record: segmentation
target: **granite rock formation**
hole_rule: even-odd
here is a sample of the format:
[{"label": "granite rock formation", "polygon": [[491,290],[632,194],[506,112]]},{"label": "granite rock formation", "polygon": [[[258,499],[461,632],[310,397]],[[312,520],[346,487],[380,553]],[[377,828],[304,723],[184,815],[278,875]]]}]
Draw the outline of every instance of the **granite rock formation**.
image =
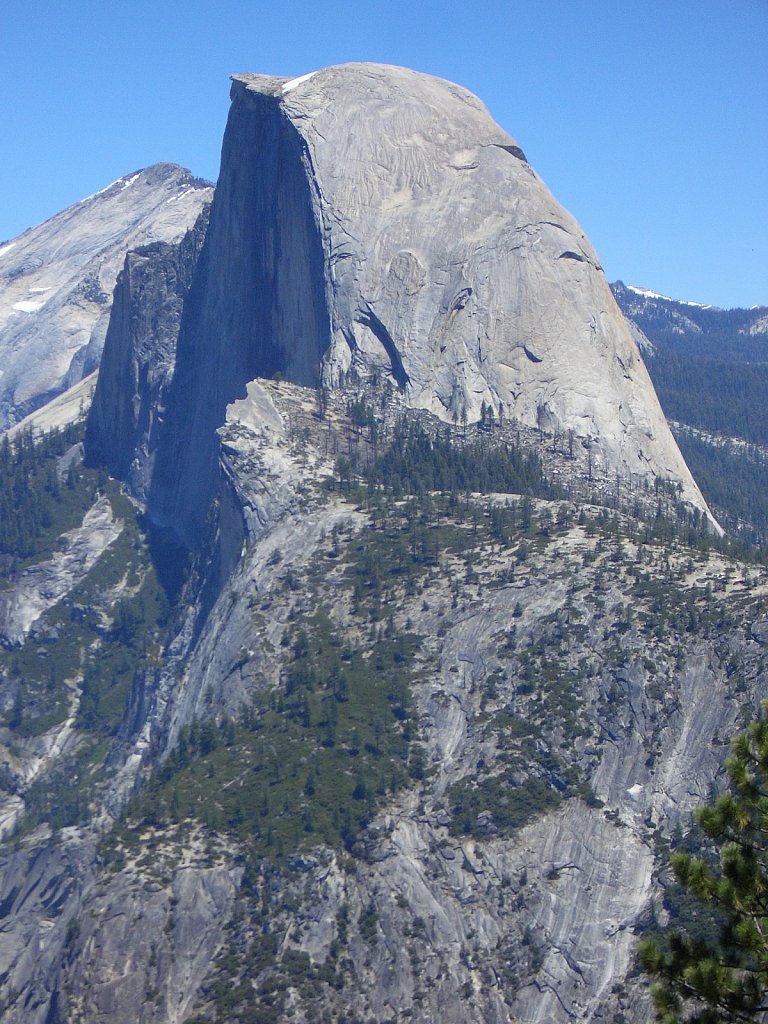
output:
[{"label": "granite rock formation", "polygon": [[164,413],[165,395],[173,376],[177,339],[181,325],[183,309],[206,232],[209,209],[206,205],[195,224],[178,243],[156,242],[128,253],[117,280],[101,368],[89,415],[87,443],[92,457],[106,465],[112,474],[127,483],[134,497],[145,502],[158,442],[158,430]]},{"label": "granite rock formation", "polygon": [[573,218],[553,199],[514,140],[493,122],[481,101],[454,84],[399,68],[351,63],[289,81],[258,75],[235,75],[220,175],[207,236],[187,302],[188,310],[179,338],[174,381],[168,391],[166,428],[149,497],[151,514],[194,544],[215,489],[217,438],[227,404],[243,396],[249,379],[278,374],[296,383],[333,385],[349,372],[387,375],[413,407],[428,409],[447,421],[478,420],[483,405],[549,432],[573,432],[605,467],[630,482],[666,478],[679,482],[684,500],[706,507],[668,429],[631,332],[613,298],[594,250]]},{"label": "granite rock formation", "polygon": [[[637,351],[587,241],[476,98],[451,84],[395,68],[350,64],[293,80],[237,75],[211,220],[191,218],[175,240],[133,248],[119,277],[87,438],[87,451],[121,478],[147,517],[91,467],[80,484],[92,507],[37,565],[21,565],[0,601],[0,941],[0,1016],[10,1024],[112,1024],[346,1019],[487,1024],[651,1020],[647,984],[632,970],[636,936],[663,906],[667,843],[718,783],[727,739],[768,692],[765,658],[768,571],[721,557],[702,530],[698,550],[676,535],[677,489],[636,485],[669,477],[694,506],[705,507],[667,430]],[[339,455],[367,467],[410,425],[486,455],[521,445],[563,486],[551,495],[407,493],[391,476],[380,489],[344,491]],[[197,548],[188,562],[149,529],[152,519]],[[475,426],[483,402],[496,410],[495,428]],[[330,777],[335,805],[322,804],[320,789]],[[160,573],[175,558],[178,590]]]}]

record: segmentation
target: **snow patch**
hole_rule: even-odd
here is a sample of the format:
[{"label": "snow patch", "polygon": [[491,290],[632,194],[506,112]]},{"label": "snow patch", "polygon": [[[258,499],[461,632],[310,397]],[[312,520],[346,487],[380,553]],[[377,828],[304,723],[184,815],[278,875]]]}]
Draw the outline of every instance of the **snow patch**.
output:
[{"label": "snow patch", "polygon": [[182,199],[188,195],[196,192],[196,188],[187,188],[177,195],[171,197],[166,201],[166,205],[173,203]]},{"label": "snow patch", "polygon": [[80,205],[108,192],[112,189],[119,185],[121,186],[120,191],[124,191],[131,185],[141,176],[141,172],[138,172],[128,178],[117,179],[101,189],[89,195],[78,201],[77,205]]},{"label": "snow patch", "polygon": [[15,303],[11,308],[16,311],[29,314],[34,313],[41,309],[45,304],[48,299],[42,297],[53,288],[49,286],[47,287],[32,287],[28,289],[28,296],[38,296],[34,299],[29,298]]},{"label": "snow patch", "polygon": [[282,87],[282,96],[294,90],[298,86],[312,78],[317,72],[311,72],[291,80]]},{"label": "snow patch", "polygon": [[106,193],[120,183],[122,179],[117,179],[98,191],[89,195],[78,201],[76,205],[80,205]]},{"label": "snow patch", "polygon": [[702,309],[710,309],[715,308],[710,304],[704,304],[688,300],[684,300],[676,299],[654,291],[637,287],[632,285],[627,285],[627,290],[644,297],[651,298]]},{"label": "snow patch", "polygon": [[45,304],[45,300],[38,301],[23,300],[13,305],[12,309],[16,311],[28,314],[34,313],[41,309]]},{"label": "snow patch", "polygon": [[141,176],[141,172],[137,172],[137,173],[126,179],[124,181],[120,190],[121,192],[126,190],[128,188]]},{"label": "snow patch", "polygon": [[17,245],[16,241],[10,241],[0,246],[0,255],[2,255],[9,251]]}]

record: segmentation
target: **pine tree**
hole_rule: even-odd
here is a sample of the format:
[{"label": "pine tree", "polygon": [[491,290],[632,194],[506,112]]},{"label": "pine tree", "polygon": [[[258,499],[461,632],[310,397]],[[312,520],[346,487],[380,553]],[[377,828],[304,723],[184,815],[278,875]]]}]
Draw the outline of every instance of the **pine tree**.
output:
[{"label": "pine tree", "polygon": [[762,715],[732,742],[733,753],[727,764],[729,789],[696,815],[702,830],[712,840],[719,853],[719,866],[687,854],[674,854],[671,862],[679,882],[704,904],[702,913],[722,922],[718,941],[709,941],[671,930],[660,943],[650,938],[641,944],[640,955],[645,970],[657,979],[652,991],[658,1019],[665,1024],[687,1021],[706,1024],[762,1020],[768,1011],[768,719],[768,702],[764,702]]}]

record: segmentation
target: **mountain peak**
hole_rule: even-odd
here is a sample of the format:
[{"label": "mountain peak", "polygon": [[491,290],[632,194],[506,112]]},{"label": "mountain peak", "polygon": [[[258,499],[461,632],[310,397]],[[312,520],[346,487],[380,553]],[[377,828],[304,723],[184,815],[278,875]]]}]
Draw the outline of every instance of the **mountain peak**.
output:
[{"label": "mountain peak", "polygon": [[573,434],[592,447],[606,468],[630,480],[662,477],[680,481],[684,499],[705,507],[666,424],[632,334],[612,296],[597,255],[574,218],[558,204],[529,165],[517,141],[495,123],[481,101],[459,85],[402,68],[364,63],[334,66],[294,78],[243,74],[233,76],[231,107],[208,237],[194,287],[196,309],[180,336],[176,387],[169,396],[168,429],[185,434],[184,454],[158,476],[157,507],[161,520],[192,517],[200,524],[212,491],[193,495],[203,477],[197,459],[215,464],[215,430],[223,422],[227,404],[243,396],[248,380],[278,374],[299,384],[332,386],[351,372],[386,374],[411,407],[426,409],[446,420],[478,420],[483,406],[503,409],[523,425]]},{"label": "mountain peak", "polygon": [[214,183],[195,176],[187,168],[172,162],[160,162],[136,170],[124,175],[98,191],[80,200],[77,205],[102,197],[111,197],[123,192],[134,186],[140,188],[151,188],[164,187],[168,188],[185,187],[196,189],[211,189]]},{"label": "mountain peak", "polygon": [[673,298],[664,294],[659,293],[650,289],[639,287],[631,284],[627,285],[620,281],[617,281],[616,286],[621,287],[643,298],[654,299],[669,303],[704,309],[714,309],[719,308],[709,304],[705,304],[693,301]]}]

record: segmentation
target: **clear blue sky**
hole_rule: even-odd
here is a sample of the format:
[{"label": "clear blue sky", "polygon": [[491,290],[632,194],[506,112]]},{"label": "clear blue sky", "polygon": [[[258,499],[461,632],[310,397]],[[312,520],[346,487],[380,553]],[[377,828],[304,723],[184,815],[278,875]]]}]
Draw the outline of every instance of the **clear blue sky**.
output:
[{"label": "clear blue sky", "polygon": [[228,74],[247,70],[292,75],[354,59],[406,65],[460,82],[483,98],[498,122],[514,136],[556,196],[578,219],[601,255],[607,275],[679,297],[726,306],[768,303],[768,0],[473,0],[463,3],[428,0],[269,0],[183,0],[2,0],[0,7],[0,240],[9,238],[130,171],[161,160],[181,163],[200,176],[215,178],[228,106]]}]

